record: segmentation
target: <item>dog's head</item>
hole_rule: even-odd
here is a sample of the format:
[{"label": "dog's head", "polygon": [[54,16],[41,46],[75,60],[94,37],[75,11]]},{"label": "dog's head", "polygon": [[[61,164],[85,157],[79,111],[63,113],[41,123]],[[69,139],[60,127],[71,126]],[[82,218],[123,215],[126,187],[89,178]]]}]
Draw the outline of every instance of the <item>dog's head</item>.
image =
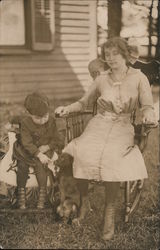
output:
[{"label": "dog's head", "polygon": [[78,209],[77,205],[71,200],[72,199],[66,198],[63,203],[61,203],[57,208],[57,212],[56,210],[57,214],[61,217],[59,218],[62,218],[68,222],[66,223],[71,223],[72,219],[76,218],[78,215]]},{"label": "dog's head", "polygon": [[66,175],[67,176],[73,176],[72,163],[73,165],[73,157],[67,153],[62,153],[54,163],[57,168],[58,170],[59,168],[59,173],[62,174]]}]

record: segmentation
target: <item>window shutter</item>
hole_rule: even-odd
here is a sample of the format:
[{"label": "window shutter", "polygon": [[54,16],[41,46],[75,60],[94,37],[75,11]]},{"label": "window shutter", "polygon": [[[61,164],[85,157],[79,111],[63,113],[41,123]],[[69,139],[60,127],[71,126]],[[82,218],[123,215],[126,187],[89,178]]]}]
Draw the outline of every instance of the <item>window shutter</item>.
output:
[{"label": "window shutter", "polygon": [[55,17],[54,5],[54,1],[52,0],[31,0],[31,13],[32,41],[32,49],[38,51],[49,51],[53,49],[55,40],[55,22],[54,15]]}]

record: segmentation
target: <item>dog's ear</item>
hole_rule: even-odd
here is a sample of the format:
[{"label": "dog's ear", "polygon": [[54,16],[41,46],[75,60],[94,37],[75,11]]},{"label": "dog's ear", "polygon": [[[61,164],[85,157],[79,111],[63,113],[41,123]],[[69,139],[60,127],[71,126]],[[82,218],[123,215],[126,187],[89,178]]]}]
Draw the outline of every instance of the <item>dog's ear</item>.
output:
[{"label": "dog's ear", "polygon": [[62,154],[63,160],[64,161],[66,165],[72,165],[73,163],[73,158],[70,154],[66,153],[64,153]]},{"label": "dog's ear", "polygon": [[64,175],[69,176],[73,176],[73,171],[72,167],[73,163],[73,158],[70,154],[66,153],[63,153],[63,165],[62,163],[63,167],[61,169]]},{"label": "dog's ear", "polygon": [[73,156],[69,155],[70,164],[72,167],[73,161]]},{"label": "dog's ear", "polygon": [[73,165],[73,157],[67,153],[62,153],[54,163],[55,165],[59,170],[58,173],[60,177],[61,173],[63,175],[69,176],[73,176],[72,163]]}]

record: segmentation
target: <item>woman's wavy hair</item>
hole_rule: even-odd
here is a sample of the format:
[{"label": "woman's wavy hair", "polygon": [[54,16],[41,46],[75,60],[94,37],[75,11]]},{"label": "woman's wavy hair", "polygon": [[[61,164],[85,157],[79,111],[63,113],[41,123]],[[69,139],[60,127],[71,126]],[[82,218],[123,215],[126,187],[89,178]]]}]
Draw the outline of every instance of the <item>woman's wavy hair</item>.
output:
[{"label": "woman's wavy hair", "polygon": [[126,40],[122,38],[118,37],[114,37],[109,39],[108,40],[108,41],[103,44],[101,48],[101,55],[102,61],[106,62],[105,59],[105,49],[108,48],[113,48],[113,47],[118,49],[119,53],[123,56],[124,59],[125,57],[126,62],[129,63],[130,53],[128,44]]}]

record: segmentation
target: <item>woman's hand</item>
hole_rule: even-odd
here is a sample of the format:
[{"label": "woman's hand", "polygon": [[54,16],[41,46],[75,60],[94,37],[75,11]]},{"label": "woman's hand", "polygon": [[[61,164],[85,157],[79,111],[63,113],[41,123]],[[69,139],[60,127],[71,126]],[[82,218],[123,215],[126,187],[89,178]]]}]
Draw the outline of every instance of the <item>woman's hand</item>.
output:
[{"label": "woman's hand", "polygon": [[152,124],[156,124],[157,122],[156,123],[156,118],[154,113],[153,110],[145,110],[143,114],[142,123],[148,125]]},{"label": "woman's hand", "polygon": [[59,115],[61,117],[69,114],[69,110],[67,106],[65,107],[66,106],[62,106],[58,107],[55,111],[55,115]]},{"label": "woman's hand", "polygon": [[50,151],[50,149],[49,145],[41,145],[39,148],[39,149],[41,153],[46,153],[49,149]]}]

